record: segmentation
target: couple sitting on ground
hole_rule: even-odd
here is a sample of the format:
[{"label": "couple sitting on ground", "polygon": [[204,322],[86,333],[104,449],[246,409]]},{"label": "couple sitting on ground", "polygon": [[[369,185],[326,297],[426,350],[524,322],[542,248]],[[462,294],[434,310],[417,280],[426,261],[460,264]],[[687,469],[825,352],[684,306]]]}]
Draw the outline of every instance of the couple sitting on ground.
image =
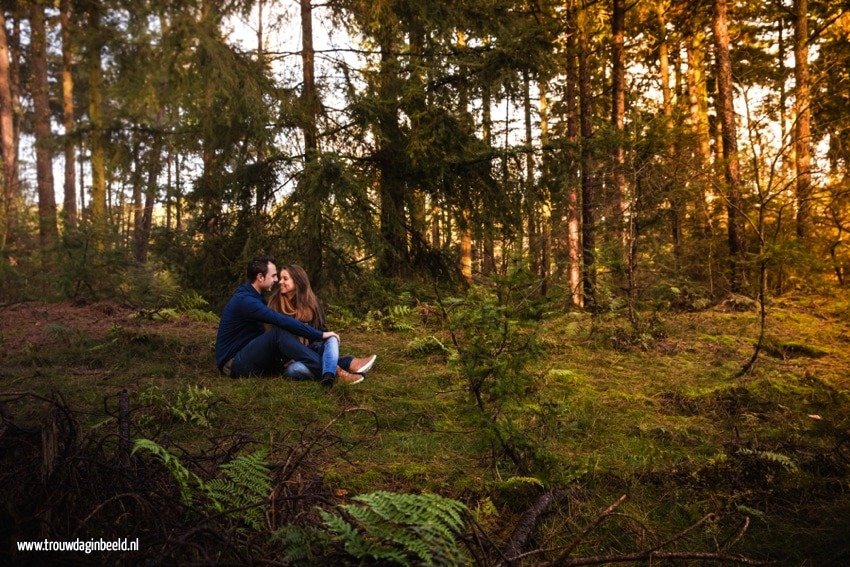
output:
[{"label": "couple sitting on ground", "polygon": [[[296,380],[315,379],[329,387],[337,381],[346,384],[360,383],[376,361],[376,355],[360,358],[339,355],[339,337],[336,333],[325,330],[324,314],[303,269],[296,265],[286,265],[278,273],[273,257],[265,255],[254,258],[247,266],[247,281],[237,289],[223,310],[216,339],[216,362],[220,372],[229,377],[262,376],[280,374]],[[270,291],[279,280],[280,285],[266,306],[261,293]]]}]

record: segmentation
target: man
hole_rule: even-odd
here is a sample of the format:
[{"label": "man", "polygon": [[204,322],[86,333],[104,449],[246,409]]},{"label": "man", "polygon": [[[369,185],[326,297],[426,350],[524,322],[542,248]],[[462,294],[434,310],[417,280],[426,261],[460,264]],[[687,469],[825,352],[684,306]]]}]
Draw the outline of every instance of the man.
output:
[{"label": "man", "polygon": [[[296,336],[304,337],[311,341],[323,340],[333,337],[339,340],[337,333],[322,331],[268,308],[263,300],[262,293],[270,290],[279,279],[274,259],[269,255],[255,257],[248,265],[246,271],[247,281],[236,290],[222,312],[216,340],[216,362],[220,372],[230,377],[259,376],[278,373],[281,360],[288,359],[301,364],[321,375],[322,367],[318,354],[301,343]],[[362,376],[347,373],[339,376],[340,382],[353,383],[362,380]],[[272,325],[271,331],[265,332],[263,323]]]}]

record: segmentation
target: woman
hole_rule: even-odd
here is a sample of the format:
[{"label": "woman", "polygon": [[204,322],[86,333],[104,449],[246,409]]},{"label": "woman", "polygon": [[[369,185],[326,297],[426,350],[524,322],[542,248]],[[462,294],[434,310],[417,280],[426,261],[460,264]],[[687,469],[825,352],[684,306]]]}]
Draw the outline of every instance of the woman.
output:
[{"label": "woman", "polygon": [[[335,378],[346,384],[355,384],[361,382],[368,371],[373,367],[377,357],[373,355],[363,358],[356,358],[349,356],[339,357],[339,341],[335,336],[323,341],[310,342],[303,338],[299,338],[302,342],[317,354],[321,361],[321,376],[316,375],[317,368],[311,371],[306,365],[300,362],[291,362],[284,372],[285,376],[295,379],[319,378],[324,385],[332,385]],[[299,265],[284,265],[280,270],[278,291],[270,298],[268,305],[271,309],[292,317],[321,330],[325,329],[324,313],[312,289],[306,272]]]}]

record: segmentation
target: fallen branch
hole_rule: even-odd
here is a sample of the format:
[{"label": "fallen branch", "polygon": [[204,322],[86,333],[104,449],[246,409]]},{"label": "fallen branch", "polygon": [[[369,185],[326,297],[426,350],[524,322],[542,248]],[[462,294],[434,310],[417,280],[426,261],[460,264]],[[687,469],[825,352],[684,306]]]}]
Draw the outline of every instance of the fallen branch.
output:
[{"label": "fallen branch", "polygon": [[508,562],[513,563],[522,552],[539,521],[540,516],[546,512],[552,505],[559,502],[567,495],[567,491],[563,490],[550,490],[541,495],[537,500],[529,509],[525,511],[515,527],[506,547],[505,554],[508,558]]}]

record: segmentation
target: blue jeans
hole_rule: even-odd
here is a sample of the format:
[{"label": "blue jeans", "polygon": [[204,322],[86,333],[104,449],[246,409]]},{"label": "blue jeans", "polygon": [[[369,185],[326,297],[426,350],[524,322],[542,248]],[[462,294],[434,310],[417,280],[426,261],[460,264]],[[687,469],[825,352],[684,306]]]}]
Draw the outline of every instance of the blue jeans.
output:
[{"label": "blue jeans", "polygon": [[311,343],[308,348],[316,353],[321,359],[321,374],[316,374],[305,364],[294,359],[289,365],[284,372],[284,376],[289,378],[298,380],[319,379],[326,373],[335,374],[337,366],[341,366],[345,371],[349,369],[353,357],[349,356],[339,357],[339,341],[334,336],[322,342],[318,341]]},{"label": "blue jeans", "polygon": [[302,344],[296,336],[289,332],[274,326],[272,329],[258,336],[241,349],[232,359],[230,376],[234,378],[248,376],[261,376],[280,373],[280,362],[284,359],[292,360],[308,370],[313,376],[320,377],[323,369],[322,360],[318,352]]}]

